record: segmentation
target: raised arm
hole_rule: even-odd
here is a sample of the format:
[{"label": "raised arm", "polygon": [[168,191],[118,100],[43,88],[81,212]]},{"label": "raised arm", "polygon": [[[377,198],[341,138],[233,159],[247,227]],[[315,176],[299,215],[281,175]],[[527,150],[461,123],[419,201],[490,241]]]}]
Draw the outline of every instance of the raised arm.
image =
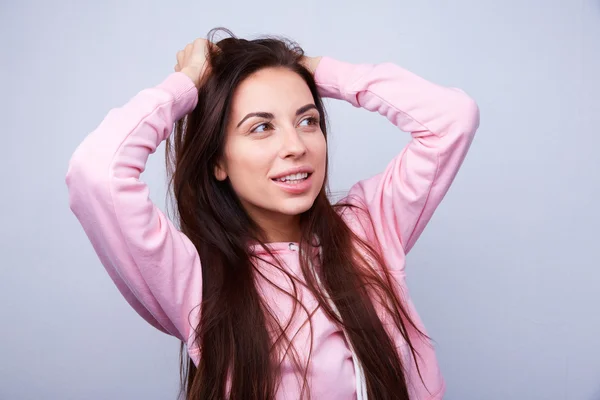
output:
[{"label": "raised arm", "polygon": [[392,251],[399,246],[406,255],[411,249],[447,192],[465,157],[479,124],[479,111],[475,102],[460,89],[443,87],[430,82],[392,63],[354,65],[325,57],[318,64],[315,75],[322,96],[346,100],[355,106],[380,113],[401,130],[412,134],[412,140],[388,166],[381,174],[357,183],[349,191],[349,199],[356,198],[366,205],[371,216],[377,238],[384,249]]},{"label": "raised arm", "polygon": [[159,86],[141,91],[124,106],[111,110],[99,126],[77,148],[70,161],[66,178],[71,208],[81,224],[106,270],[120,291],[133,308],[151,324],[162,331],[186,341],[191,333],[187,315],[201,302],[202,278],[199,256],[194,246],[150,200],[148,186],[139,179],[149,155],[169,136],[175,122],[193,109],[197,101],[197,91],[193,77],[199,70],[172,73]]}]

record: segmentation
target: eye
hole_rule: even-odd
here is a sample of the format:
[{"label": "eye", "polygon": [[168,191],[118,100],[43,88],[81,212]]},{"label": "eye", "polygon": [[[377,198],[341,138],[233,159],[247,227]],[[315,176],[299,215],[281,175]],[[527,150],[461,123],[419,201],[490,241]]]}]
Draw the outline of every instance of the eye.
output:
[{"label": "eye", "polygon": [[254,128],[251,132],[254,133],[263,133],[270,129],[272,129],[272,125],[269,123],[262,123]]},{"label": "eye", "polygon": [[319,122],[318,118],[314,117],[310,116],[312,117],[308,117],[302,120],[300,123],[301,126],[305,126],[318,125],[319,123]]}]

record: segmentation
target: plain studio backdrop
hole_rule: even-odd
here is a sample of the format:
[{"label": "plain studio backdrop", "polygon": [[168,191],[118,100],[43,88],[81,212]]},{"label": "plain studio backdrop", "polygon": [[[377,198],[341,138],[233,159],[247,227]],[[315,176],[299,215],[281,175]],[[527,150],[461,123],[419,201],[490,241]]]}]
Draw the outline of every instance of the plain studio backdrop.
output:
[{"label": "plain studio backdrop", "polygon": [[[158,84],[173,70],[176,51],[217,25],[228,27],[241,38],[273,33],[297,40],[310,55],[326,55],[354,63],[394,62],[438,84],[460,87],[478,102],[481,112],[481,127],[456,181],[407,260],[409,286],[417,308],[436,345],[450,400],[600,400],[600,267],[599,254],[600,142],[600,0],[492,0],[248,1],[110,1],[2,1],[0,5],[2,156],[0,307],[0,400],[51,399],[175,399],[178,389],[178,341],[152,328],[129,307],[107,275],[69,207],[64,179],[71,152],[113,107],[120,106],[144,88]],[[331,123],[332,190],[345,191],[357,180],[379,173],[410,139],[381,116],[331,99],[327,104]],[[152,199],[165,210],[165,180],[162,145],[142,177],[150,186]]]}]

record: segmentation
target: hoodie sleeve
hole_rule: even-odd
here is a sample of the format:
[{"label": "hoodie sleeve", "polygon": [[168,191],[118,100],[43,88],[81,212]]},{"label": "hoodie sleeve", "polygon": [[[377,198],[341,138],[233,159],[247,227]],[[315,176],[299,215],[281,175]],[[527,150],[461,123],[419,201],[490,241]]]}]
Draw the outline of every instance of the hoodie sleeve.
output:
[{"label": "hoodie sleeve", "polygon": [[385,171],[371,178],[359,182],[350,189],[348,199],[355,198],[367,208],[377,240],[384,250],[400,247],[406,255],[415,243],[448,190],[466,155],[479,124],[479,109],[475,102],[460,89],[438,86],[392,63],[355,65],[324,57],[318,65],[315,76],[321,94],[325,97],[346,100],[354,106],[380,113],[401,130],[411,134],[412,140],[388,165]]},{"label": "hoodie sleeve", "polygon": [[85,138],[72,155],[66,177],[70,207],[82,226],[99,258],[119,290],[132,307],[147,321],[160,330],[187,342],[191,330],[187,315],[200,303],[202,278],[199,256],[194,246],[150,200],[148,186],[139,179],[149,155],[155,152],[158,145],[170,135],[174,122],[193,110],[197,102],[197,91],[192,81],[184,73],[172,73],[160,85],[140,92],[122,107],[111,110],[98,127]]}]

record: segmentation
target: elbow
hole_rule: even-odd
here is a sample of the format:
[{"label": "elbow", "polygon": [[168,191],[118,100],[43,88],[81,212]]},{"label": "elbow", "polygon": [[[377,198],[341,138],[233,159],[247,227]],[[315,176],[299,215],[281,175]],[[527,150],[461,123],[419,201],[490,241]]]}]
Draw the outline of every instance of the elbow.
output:
[{"label": "elbow", "polygon": [[89,193],[90,189],[89,184],[91,180],[87,178],[90,175],[86,166],[79,156],[78,152],[76,151],[69,161],[67,172],[65,176],[65,182],[67,187],[69,207],[73,213],[78,214],[79,204],[85,204],[85,195]]},{"label": "elbow", "polygon": [[65,182],[69,191],[70,192],[78,187],[83,182],[87,182],[90,180],[85,177],[91,176],[90,153],[84,143],[82,143],[77,148],[69,160],[65,177]]},{"label": "elbow", "polygon": [[462,90],[457,88],[451,88],[457,93],[458,97],[454,102],[455,112],[455,125],[460,127],[460,132],[465,135],[471,138],[475,135],[480,123],[480,112],[479,107],[475,100]]},{"label": "elbow", "polygon": [[69,161],[65,178],[68,194],[70,208],[75,214],[80,204],[84,204],[90,200],[97,197],[103,189],[108,187],[108,166],[104,167],[102,163],[98,163],[94,151],[83,143],[74,152]]}]

